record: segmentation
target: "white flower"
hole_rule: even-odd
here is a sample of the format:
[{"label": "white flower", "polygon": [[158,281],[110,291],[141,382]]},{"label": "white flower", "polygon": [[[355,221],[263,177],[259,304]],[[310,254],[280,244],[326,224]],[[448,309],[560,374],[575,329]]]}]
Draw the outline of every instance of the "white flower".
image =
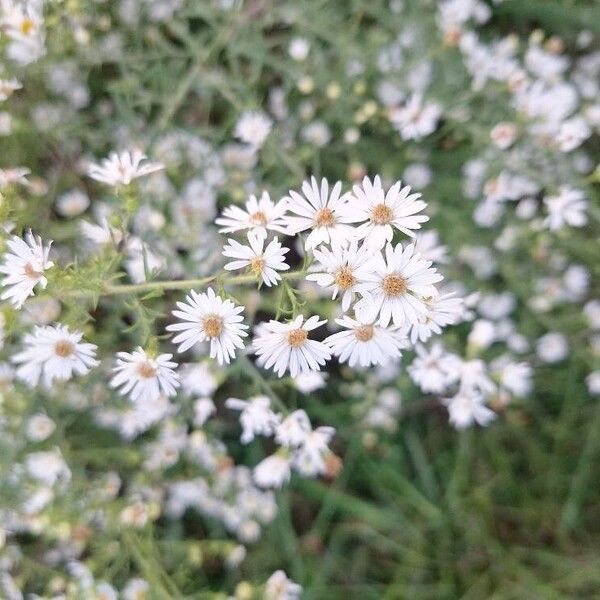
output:
[{"label": "white flower", "polygon": [[457,323],[464,313],[464,300],[461,298],[454,297],[454,292],[437,296],[423,299],[426,307],[426,313],[420,317],[418,322],[412,325],[410,338],[413,345],[418,341],[424,342],[428,340],[432,334],[440,334],[444,326]]},{"label": "white flower", "polygon": [[288,210],[298,216],[286,216],[285,220],[290,235],[295,235],[300,232],[310,229],[311,231],[306,240],[305,249],[312,249],[322,243],[343,246],[353,235],[353,227],[347,224],[353,221],[345,216],[347,203],[350,196],[349,192],[341,194],[342,182],[337,182],[330,191],[328,180],[323,177],[320,186],[314,176],[310,181],[304,181],[301,188],[302,194],[293,190],[289,190],[289,195],[283,198],[287,205]]},{"label": "white flower", "polygon": [[283,271],[291,268],[285,262],[285,254],[290,250],[282,246],[276,236],[264,249],[265,239],[250,231],[247,235],[249,245],[244,245],[232,239],[228,239],[228,243],[223,250],[223,255],[227,257],[237,259],[224,265],[225,270],[235,270],[249,267],[256,277],[261,279],[267,286],[276,285],[281,279],[281,275],[276,271]]},{"label": "white flower", "polygon": [[291,469],[290,457],[287,452],[278,451],[274,454],[264,459],[254,467],[253,474],[254,481],[258,486],[266,488],[279,488],[290,479]]},{"label": "white flower", "polygon": [[591,129],[583,118],[579,116],[576,116],[565,121],[561,124],[559,132],[556,137],[556,140],[562,152],[570,152],[580,146],[592,133]]},{"label": "white flower", "polygon": [[122,590],[123,600],[144,600],[150,593],[150,585],[144,579],[138,578],[131,578]]},{"label": "white flower", "polygon": [[209,363],[209,360],[204,362],[192,363],[182,365],[179,371],[183,390],[186,395],[193,396],[200,396],[211,397],[219,385],[216,375],[212,372],[211,367],[214,363]]},{"label": "white flower", "polygon": [[483,396],[476,392],[466,392],[462,389],[457,395],[443,400],[448,409],[450,423],[458,429],[463,429],[475,423],[484,426],[488,425],[496,416],[494,412],[485,405],[485,401]]},{"label": "white flower", "polygon": [[243,444],[247,444],[254,440],[256,435],[269,436],[273,436],[281,418],[270,409],[270,400],[267,396],[261,395],[249,398],[247,401],[234,398],[230,398],[225,402],[225,406],[231,409],[241,411],[240,416],[240,422],[243,431],[240,440]]},{"label": "white flower", "polygon": [[272,128],[273,121],[263,113],[259,111],[249,111],[242,114],[238,120],[235,127],[234,134],[237,138],[253,147],[258,148],[262,147]]},{"label": "white flower", "polygon": [[384,364],[393,359],[399,359],[401,355],[400,349],[407,347],[405,335],[395,326],[384,327],[374,324],[372,320],[354,319],[346,315],[335,322],[347,330],[333,334],[325,339],[324,343],[328,345],[342,363],[347,362],[351,368],[357,365],[364,367]]},{"label": "white flower", "polygon": [[264,190],[259,201],[256,196],[251,195],[245,205],[245,211],[234,204],[224,209],[222,217],[216,219],[215,224],[222,226],[219,233],[234,233],[241,230],[250,229],[260,237],[267,238],[267,229],[281,233],[286,233],[286,226],[283,217],[287,208],[286,203],[281,201],[276,204],[272,202],[268,193]]},{"label": "white flower", "polygon": [[415,252],[413,243],[403,248],[399,242],[395,248],[389,243],[385,249],[385,260],[381,255],[377,255],[374,260],[372,273],[368,275],[368,286],[356,307],[357,313],[361,318],[375,314],[380,316],[380,324],[385,327],[393,320],[395,325],[405,326],[418,324],[421,317],[428,313],[424,298],[432,298],[438,294],[433,284],[442,280],[442,276],[431,265],[431,261],[423,260],[419,254]]},{"label": "white flower", "polygon": [[312,250],[316,261],[311,267],[311,273],[305,278],[310,281],[315,281],[319,286],[332,289],[332,299],[336,298],[338,294],[342,293],[342,308],[344,312],[349,309],[355,293],[364,290],[366,286],[364,282],[366,277],[372,269],[373,253],[372,249],[365,245],[359,247],[357,240],[352,240],[348,246],[343,248],[335,247],[331,249],[324,247]]},{"label": "white flower", "polygon": [[47,285],[47,281],[43,271],[53,266],[53,262],[48,260],[52,240],[45,247],[40,237],[35,237],[29,230],[24,239],[14,235],[6,244],[11,252],[5,254],[3,263],[0,267],[0,273],[7,275],[2,281],[2,286],[6,288],[0,297],[2,300],[8,299],[15,308],[20,309],[27,298],[34,295],[33,289],[38,283],[43,290]]},{"label": "white flower", "polygon": [[17,183],[23,185],[28,185],[29,183],[27,177],[30,173],[29,169],[22,167],[15,167],[17,168],[5,169],[0,169],[0,190]]},{"label": "white flower", "polygon": [[13,92],[22,88],[22,84],[15,78],[9,79],[0,79],[0,101],[5,101],[11,96]]},{"label": "white flower", "polygon": [[310,372],[298,373],[296,377],[292,381],[293,386],[299,391],[304,394],[309,394],[326,386],[327,373],[311,371]]},{"label": "white flower", "polygon": [[156,400],[162,395],[169,397],[174,396],[179,385],[179,379],[175,370],[177,363],[171,362],[172,354],[162,354],[155,357],[150,356],[139,346],[132,353],[124,352],[117,353],[116,365],[113,370],[114,375],[110,382],[110,386],[114,388],[120,388],[120,395],[128,395],[132,401],[151,401]]},{"label": "white flower", "polygon": [[305,441],[306,437],[312,430],[310,421],[306,412],[300,409],[292,412],[277,426],[275,436],[276,442],[282,446],[289,448],[294,448],[299,446]]},{"label": "white flower", "polygon": [[569,352],[568,342],[563,334],[558,332],[550,332],[538,339],[536,346],[537,355],[544,363],[553,364],[559,362],[566,358]]},{"label": "white flower", "polygon": [[33,333],[27,334],[24,339],[25,349],[12,358],[13,362],[20,364],[16,374],[18,378],[24,381],[30,386],[36,386],[41,376],[46,387],[50,387],[54,380],[70,380],[74,374],[83,375],[99,363],[95,358],[97,346],[93,344],[82,342],[83,334],[78,331],[70,332],[68,326],[58,324],[54,326],[35,326]]},{"label": "white flower", "polygon": [[229,363],[235,355],[236,348],[243,349],[244,345],[242,338],[248,336],[245,331],[249,327],[242,323],[244,307],[236,306],[231,300],[218,297],[212,288],[208,288],[207,292],[200,294],[192,290],[186,298],[187,303],[177,302],[178,309],[171,313],[183,321],[167,326],[168,331],[180,332],[173,339],[173,343],[179,344],[178,352],[184,352],[197,343],[210,341],[210,358],[216,358],[219,364]]},{"label": "white flower", "polygon": [[61,454],[59,448],[52,449],[54,450],[31,453],[27,455],[25,462],[28,473],[37,480],[49,486],[52,486],[59,481],[69,481],[71,477],[71,473]]},{"label": "white flower", "polygon": [[305,38],[301,37],[294,37],[290,42],[288,49],[288,53],[292,59],[298,62],[304,61],[307,57],[310,51],[311,46],[310,41]]},{"label": "white flower", "polygon": [[425,346],[418,344],[415,349],[417,355],[407,370],[411,378],[420,388],[424,393],[442,393],[451,385],[459,379],[462,362],[460,358],[453,354],[446,352],[440,343],[434,343],[429,350]]},{"label": "white flower", "polygon": [[262,324],[260,335],[254,339],[253,343],[258,359],[258,364],[267,369],[272,368],[281,378],[287,369],[294,378],[299,372],[318,371],[331,356],[330,350],[324,343],[309,339],[308,333],[326,322],[319,320],[318,316],[313,316],[304,321],[304,317],[300,315],[288,323],[281,323],[275,320]]},{"label": "white flower", "polygon": [[150,162],[141,164],[147,157],[137,149],[132,152],[124,151],[119,153],[115,152],[111,152],[107,158],[102,160],[100,164],[90,164],[88,171],[88,175],[94,180],[114,186],[121,185],[129,185],[133,180],[150,174],[165,168],[163,164]]},{"label": "white flower", "polygon": [[410,98],[403,107],[395,108],[390,111],[390,120],[393,126],[400,134],[403,140],[408,140],[414,139],[418,140],[430,134],[435,130],[442,111],[438,104],[431,102],[423,103],[422,95],[415,93]]},{"label": "white flower", "polygon": [[326,472],[327,467],[325,458],[332,452],[328,449],[328,445],[336,430],[331,427],[319,427],[307,434],[301,446],[294,451],[292,459],[292,466],[305,477],[316,477]]},{"label": "white flower", "polygon": [[90,201],[86,193],[78,189],[72,189],[65,192],[57,199],[55,204],[57,213],[64,217],[72,217],[80,215],[89,207]]},{"label": "white flower", "polygon": [[373,182],[367,177],[363,178],[362,185],[354,185],[352,195],[344,213],[348,218],[347,222],[362,223],[357,229],[355,233],[358,238],[365,239],[365,243],[377,249],[382,249],[386,242],[392,242],[394,227],[409,236],[415,237],[414,230],[421,228],[421,224],[429,220],[428,216],[415,214],[420,212],[426,207],[426,203],[419,199],[421,194],[417,193],[411,194],[411,189],[408,185],[403,187],[400,181],[395,182],[386,193],[383,188],[380,176],[375,176]]},{"label": "white flower", "polygon": [[194,408],[194,415],[193,422],[195,426],[202,427],[205,423],[216,411],[215,404],[211,398],[206,397],[195,400],[193,408]]},{"label": "white flower", "polygon": [[544,226],[553,231],[560,229],[565,225],[569,225],[575,227],[583,227],[587,222],[587,202],[584,192],[578,189],[574,189],[567,186],[562,186],[558,195],[547,197],[543,199],[549,214],[547,218],[543,221]]},{"label": "white flower", "polygon": [[526,396],[531,392],[533,371],[530,365],[525,362],[515,362],[506,357],[500,357],[493,362],[491,366],[498,378],[501,387],[507,390],[515,396],[520,397]]},{"label": "white flower", "polygon": [[99,245],[114,244],[115,246],[121,243],[123,239],[123,235],[122,231],[110,226],[106,218],[101,218],[98,224],[94,224],[84,220],[80,221],[80,227],[82,235],[88,240],[95,244]]},{"label": "white flower", "polygon": [[284,571],[278,570],[272,574],[270,578],[267,581],[265,591],[265,600],[299,600],[302,593],[302,587],[289,579],[288,579]]},{"label": "white flower", "polygon": [[600,370],[596,370],[589,374],[585,379],[586,386],[590,395],[596,396],[600,395]]},{"label": "white flower", "polygon": [[54,432],[56,425],[54,421],[46,415],[42,413],[33,414],[27,421],[26,426],[26,435],[28,439],[34,442],[39,442],[45,440]]}]

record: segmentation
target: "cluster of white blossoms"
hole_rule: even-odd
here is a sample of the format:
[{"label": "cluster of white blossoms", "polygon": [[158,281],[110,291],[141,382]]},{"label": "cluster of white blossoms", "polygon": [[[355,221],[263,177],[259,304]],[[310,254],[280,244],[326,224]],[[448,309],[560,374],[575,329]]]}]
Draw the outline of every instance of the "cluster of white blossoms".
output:
[{"label": "cluster of white blossoms", "polygon": [[[16,0],[3,0],[0,4],[0,29],[8,40],[5,51],[7,58],[20,67],[36,61],[45,54],[45,36],[43,16],[43,8],[44,0],[30,0],[23,2]],[[0,82],[0,91],[3,87],[2,82]]]},{"label": "cluster of white blossoms", "polygon": [[[216,221],[224,234],[244,233],[242,242],[230,237],[222,255],[233,260],[224,266],[225,271],[246,270],[251,280],[271,287],[280,284],[291,266],[285,262],[290,248],[284,247],[277,236],[268,239],[272,231],[287,237],[303,236],[306,268],[289,274],[313,282],[338,301],[343,314],[334,321],[339,331],[327,336],[321,333],[328,322],[317,315],[294,314],[288,322],[274,319],[256,324],[250,348],[255,354],[258,365],[283,377],[287,372],[293,377],[321,370],[333,356],[352,367],[364,368],[398,361],[403,350],[461,319],[463,302],[451,294],[441,294],[437,286],[443,278],[429,259],[422,256],[415,243],[416,232],[429,218],[421,213],[427,205],[408,187],[396,182],[386,190],[379,175],[343,193],[341,181],[331,187],[326,179],[305,181],[300,192],[292,191],[275,203],[265,191],[259,200],[252,195],[243,209],[230,205]],[[194,348],[200,351],[208,344],[208,354],[221,365],[229,364],[244,347],[250,325],[244,323],[244,307],[208,288],[204,293],[191,289],[184,303],[179,301],[172,315],[178,320],[167,326],[179,354]],[[16,375],[34,386],[42,373],[45,385],[86,373],[96,362],[93,357],[97,346],[81,341],[82,334],[59,325],[40,328],[23,340],[27,349],[13,358],[21,365]],[[157,354],[139,347],[131,353],[118,352],[111,385],[135,402],[151,402],[176,395],[180,377],[171,354]],[[30,233],[24,239],[12,237],[2,270],[6,275],[3,296],[19,309],[37,286],[46,287],[45,271],[53,265],[48,259],[49,247]],[[89,166],[90,177],[113,186],[125,186],[138,178],[162,169],[161,163],[144,163],[143,153],[114,153],[100,164]],[[396,235],[408,236],[409,242],[393,242]]]}]

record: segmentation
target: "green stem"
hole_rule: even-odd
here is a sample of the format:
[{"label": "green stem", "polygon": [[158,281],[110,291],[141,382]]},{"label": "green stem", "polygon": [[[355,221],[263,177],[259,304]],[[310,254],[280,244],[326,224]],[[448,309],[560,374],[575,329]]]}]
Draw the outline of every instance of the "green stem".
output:
[{"label": "green stem", "polygon": [[[136,284],[105,284],[100,291],[93,290],[77,291],[67,294],[71,297],[92,296],[97,294],[101,296],[105,296],[143,293],[155,291],[173,290],[190,289],[204,286],[218,279],[224,284],[237,285],[255,282],[257,281],[256,276],[252,274],[224,277],[213,275],[201,278],[194,279],[159,281],[153,281]],[[304,271],[293,271],[282,274],[282,278],[286,280],[295,280],[303,278],[305,274]]]}]

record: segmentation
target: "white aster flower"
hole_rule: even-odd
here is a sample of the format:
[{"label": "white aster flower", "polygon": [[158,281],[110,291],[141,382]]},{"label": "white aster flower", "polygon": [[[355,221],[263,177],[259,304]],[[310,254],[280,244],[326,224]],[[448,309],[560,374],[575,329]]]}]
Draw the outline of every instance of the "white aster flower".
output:
[{"label": "white aster flower", "polygon": [[548,211],[548,217],[543,221],[544,226],[553,231],[559,230],[565,225],[569,225],[575,227],[583,227],[587,222],[587,202],[584,192],[578,189],[574,189],[567,186],[562,186],[557,195],[544,198],[544,202]]},{"label": "white aster flower", "polygon": [[22,88],[22,84],[15,78],[9,79],[0,79],[0,101],[5,101],[11,96],[13,92]]},{"label": "white aster flower", "polygon": [[180,332],[173,339],[173,343],[179,344],[178,352],[184,352],[197,343],[210,342],[210,358],[216,358],[219,364],[229,363],[235,355],[236,349],[244,349],[242,338],[248,336],[244,330],[249,328],[244,323],[242,314],[244,307],[235,305],[231,300],[218,297],[212,288],[208,288],[207,292],[200,294],[192,290],[186,298],[186,302],[176,302],[179,309],[171,313],[183,321],[167,326],[167,331]]},{"label": "white aster flower", "polygon": [[281,279],[281,275],[276,271],[284,271],[290,268],[285,262],[285,254],[290,250],[282,246],[276,237],[265,247],[265,239],[251,231],[247,233],[248,245],[244,245],[232,239],[228,239],[228,243],[223,250],[223,255],[227,257],[237,259],[224,265],[225,270],[235,270],[249,267],[256,277],[260,279],[268,286],[276,285]]},{"label": "white aster flower", "polygon": [[433,102],[423,103],[422,95],[415,93],[409,99],[404,106],[390,110],[390,120],[393,126],[400,134],[403,140],[408,140],[414,139],[418,140],[432,133],[436,128],[442,112],[440,106]]},{"label": "white aster flower", "polygon": [[74,374],[83,375],[99,363],[95,358],[97,346],[90,343],[82,342],[83,333],[76,331],[70,332],[68,326],[58,324],[54,326],[35,326],[33,333],[27,334],[24,339],[25,349],[13,357],[12,361],[20,365],[17,370],[17,377],[25,382],[30,386],[36,386],[41,376],[45,386],[50,387],[55,380],[70,380]]},{"label": "white aster flower", "polygon": [[283,199],[287,204],[287,209],[296,216],[286,216],[285,221],[288,227],[288,234],[293,235],[309,229],[311,230],[305,242],[305,249],[312,249],[322,243],[339,246],[343,246],[354,234],[353,226],[347,225],[353,221],[347,215],[346,207],[351,194],[348,192],[341,194],[342,182],[337,182],[330,191],[328,180],[323,177],[320,186],[314,176],[310,181],[304,181],[301,188],[302,194],[292,190]]},{"label": "white aster flower", "polygon": [[298,584],[288,579],[284,571],[278,570],[272,574],[266,583],[265,594],[265,600],[299,600],[302,593],[302,587]]},{"label": "white aster flower", "polygon": [[407,370],[411,378],[420,388],[424,393],[442,393],[451,385],[459,379],[461,371],[462,361],[459,357],[451,353],[446,352],[441,343],[434,343],[429,350],[424,345],[418,344],[415,349],[417,355]]},{"label": "white aster flower", "polygon": [[442,400],[448,409],[450,423],[458,429],[463,429],[470,426],[474,423],[484,426],[488,425],[496,416],[494,412],[486,406],[484,397],[480,393],[469,391],[460,390],[455,396]]},{"label": "white aster flower", "polygon": [[14,167],[16,168],[0,169],[0,190],[17,183],[23,185],[28,185],[29,183],[27,177],[30,173],[30,169],[23,167]]},{"label": "white aster flower", "polygon": [[420,316],[418,322],[413,324],[410,335],[411,341],[414,345],[418,341],[424,342],[428,340],[432,334],[440,334],[444,326],[457,323],[461,318],[464,313],[464,299],[455,297],[454,292],[423,299],[426,309],[426,313]]},{"label": "white aster flower", "polygon": [[327,472],[327,464],[326,459],[331,453],[328,445],[336,430],[331,427],[319,427],[308,433],[300,446],[294,450],[292,458],[292,466],[305,477],[316,477]]},{"label": "white aster flower", "polygon": [[345,313],[349,309],[355,293],[360,292],[366,289],[365,278],[372,270],[373,250],[365,245],[359,246],[357,240],[352,240],[348,246],[343,248],[335,247],[331,249],[324,247],[312,250],[316,261],[311,267],[311,273],[305,278],[310,281],[315,281],[319,286],[332,289],[332,299],[336,298],[338,294],[342,294],[342,309]]},{"label": "white aster flower", "polygon": [[271,119],[261,111],[247,111],[241,115],[236,124],[234,132],[235,137],[255,148],[262,147],[272,128],[273,123]]},{"label": "white aster flower", "polygon": [[115,152],[111,152],[107,158],[102,160],[100,164],[90,164],[88,171],[88,175],[94,180],[114,186],[123,185],[129,185],[133,180],[164,169],[164,164],[149,162],[141,164],[147,158],[140,150],[134,150],[133,152],[123,151],[119,153]]},{"label": "white aster flower", "polygon": [[336,319],[336,323],[345,329],[326,338],[324,343],[328,345],[342,363],[348,362],[350,367],[360,366],[365,367],[384,364],[393,359],[399,359],[401,355],[400,349],[407,347],[406,337],[397,326],[391,326],[383,327],[372,322],[374,320],[354,319],[346,315],[339,319]]},{"label": "white aster flower", "polygon": [[113,370],[114,375],[110,382],[110,386],[114,388],[120,388],[120,395],[128,395],[132,401],[155,401],[162,395],[169,397],[174,396],[179,385],[179,378],[175,370],[177,364],[171,361],[172,354],[162,354],[155,357],[149,355],[139,346],[132,353],[124,352],[117,353],[116,365]]},{"label": "white aster flower", "polygon": [[375,257],[372,272],[367,276],[369,285],[364,292],[364,296],[356,306],[357,314],[362,318],[370,318],[366,315],[380,315],[380,325],[386,327],[392,320],[396,326],[419,324],[420,317],[427,314],[427,307],[424,299],[436,297],[438,292],[433,284],[442,280],[442,276],[431,265],[431,261],[424,260],[414,249],[414,244],[407,245],[404,249],[400,243],[394,247],[388,243],[385,249],[385,260],[380,254]]},{"label": "white aster flower", "polygon": [[275,440],[280,445],[289,448],[294,448],[303,444],[307,436],[312,430],[311,424],[307,414],[304,410],[300,409],[292,412],[277,426],[275,434]]},{"label": "white aster flower", "polygon": [[260,335],[254,339],[253,344],[258,358],[257,363],[267,369],[272,368],[281,378],[288,368],[293,378],[300,372],[318,371],[331,356],[330,350],[324,343],[309,339],[309,332],[324,324],[325,320],[320,322],[318,316],[313,316],[304,321],[304,316],[300,315],[288,323],[281,323],[275,320],[262,324]]},{"label": "white aster flower", "polygon": [[272,202],[268,193],[264,190],[259,201],[255,195],[251,195],[245,205],[245,210],[232,204],[223,211],[222,217],[216,219],[215,223],[221,227],[219,233],[234,233],[238,231],[247,229],[251,230],[259,236],[265,238],[267,237],[267,229],[281,233],[286,233],[286,224],[282,218],[287,210],[286,202],[281,201],[276,204]]},{"label": "white aster flower", "polygon": [[415,238],[414,230],[421,228],[421,224],[429,220],[428,216],[416,214],[420,212],[426,207],[426,203],[418,198],[422,195],[418,193],[411,194],[410,186],[402,187],[401,180],[394,183],[386,193],[379,176],[375,176],[373,182],[367,176],[362,180],[362,185],[355,185],[345,213],[348,218],[347,222],[362,223],[356,230],[355,235],[369,245],[377,249],[382,249],[386,242],[392,242],[394,228],[410,236]]},{"label": "white aster flower", "polygon": [[256,465],[253,470],[253,480],[259,486],[265,488],[279,488],[285,483],[289,481],[291,473],[291,458],[288,452],[280,450],[274,454],[269,456]]},{"label": "white aster flower", "polygon": [[34,295],[33,288],[39,284],[42,289],[46,289],[47,281],[43,271],[53,266],[53,262],[48,260],[52,240],[45,247],[40,237],[34,237],[31,231],[26,234],[24,239],[14,235],[6,244],[11,252],[4,255],[4,262],[0,267],[0,272],[6,275],[2,282],[2,286],[6,288],[0,297],[4,300],[8,299],[15,308],[20,309],[27,298]]},{"label": "white aster flower", "polygon": [[231,409],[240,411],[240,423],[242,426],[242,434],[240,440],[243,444],[247,444],[254,440],[255,436],[259,435],[266,436],[272,436],[280,422],[280,416],[275,413],[271,410],[269,397],[262,395],[249,398],[247,401],[234,398],[226,399],[225,406]]}]

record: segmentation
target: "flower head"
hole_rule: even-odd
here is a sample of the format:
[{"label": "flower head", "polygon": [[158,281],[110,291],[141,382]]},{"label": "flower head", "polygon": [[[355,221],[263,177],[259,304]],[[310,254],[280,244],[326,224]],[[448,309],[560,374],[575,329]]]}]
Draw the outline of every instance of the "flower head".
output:
[{"label": "flower head", "polygon": [[25,349],[12,358],[13,362],[20,365],[17,370],[17,377],[25,382],[30,386],[36,386],[40,378],[47,387],[51,386],[55,380],[70,380],[74,374],[83,375],[99,363],[95,358],[97,346],[93,344],[82,342],[83,333],[76,331],[71,332],[66,325],[57,324],[56,326],[35,326],[33,333],[27,334],[24,339]]},{"label": "flower head", "polygon": [[281,201],[276,204],[272,202],[268,193],[264,191],[259,200],[255,195],[251,195],[245,205],[245,210],[233,204],[225,209],[221,217],[216,219],[215,224],[222,226],[219,233],[234,233],[241,230],[249,229],[261,237],[266,238],[268,230],[286,233],[285,223],[282,218],[286,211],[286,203]]},{"label": "flower head", "polygon": [[429,220],[428,216],[416,214],[426,208],[426,203],[420,199],[421,193],[411,193],[410,185],[402,187],[400,180],[395,183],[385,192],[380,177],[376,176],[372,182],[367,176],[362,180],[362,185],[355,185],[348,206],[344,210],[348,222],[361,223],[356,232],[357,237],[373,248],[379,249],[392,240],[395,228],[409,236],[415,237],[414,230],[421,229],[421,224]]},{"label": "flower head", "polygon": [[88,169],[88,175],[94,180],[114,186],[123,185],[128,185],[135,179],[151,174],[160,170],[164,169],[164,164],[148,162],[144,164],[141,163],[147,158],[143,153],[138,150],[134,150],[133,152],[125,151],[119,153],[115,152],[111,152],[107,158],[102,160],[100,164],[91,164]]},{"label": "flower head", "polygon": [[225,270],[234,270],[248,268],[268,286],[275,285],[281,280],[281,275],[277,272],[288,270],[290,266],[285,263],[285,254],[290,250],[282,246],[276,237],[264,248],[265,239],[251,232],[247,232],[248,245],[244,245],[232,239],[228,239],[228,245],[223,248],[223,256],[236,259],[224,265]]},{"label": "flower head", "polygon": [[150,356],[139,346],[132,353],[124,352],[117,353],[116,365],[113,370],[114,375],[110,382],[111,387],[120,389],[121,395],[128,395],[132,401],[152,401],[158,399],[162,394],[168,397],[176,395],[176,389],[179,385],[179,378],[175,370],[177,363],[171,362],[172,354],[162,354],[155,357]]},{"label": "flower head", "polygon": [[5,255],[4,262],[0,267],[0,272],[6,275],[2,282],[2,286],[6,288],[0,298],[9,300],[15,308],[20,309],[27,298],[34,295],[33,290],[38,283],[43,290],[47,286],[47,280],[44,274],[45,270],[53,266],[53,262],[48,260],[52,240],[45,247],[40,237],[34,237],[31,231],[26,234],[24,239],[14,235],[7,243],[10,252]]},{"label": "flower head", "polygon": [[179,332],[173,339],[174,344],[179,344],[178,352],[184,352],[197,343],[210,342],[210,358],[217,358],[219,364],[229,363],[235,355],[236,349],[244,349],[242,338],[247,336],[245,330],[249,327],[244,324],[241,314],[245,307],[237,306],[230,300],[217,296],[212,288],[208,288],[207,292],[200,294],[192,290],[186,298],[186,303],[177,301],[178,310],[173,311],[173,315],[183,321],[167,326],[168,331]]},{"label": "flower head", "polygon": [[324,343],[309,339],[309,332],[324,324],[325,320],[320,322],[318,316],[313,316],[304,321],[304,316],[300,315],[288,323],[281,323],[275,320],[262,324],[262,333],[254,339],[253,343],[258,359],[258,364],[267,369],[272,368],[281,378],[287,369],[294,378],[299,372],[318,371],[331,356],[330,350]]},{"label": "flower head", "polygon": [[346,214],[345,208],[350,197],[349,193],[341,194],[342,182],[337,182],[330,191],[327,179],[322,178],[320,186],[314,176],[310,181],[305,181],[302,185],[302,194],[293,190],[283,199],[287,204],[288,210],[296,216],[286,216],[285,220],[290,235],[295,235],[300,232],[310,229],[311,231],[306,240],[305,245],[306,249],[312,249],[323,243],[339,246],[343,246],[353,236],[353,228],[349,225],[352,221]]}]

